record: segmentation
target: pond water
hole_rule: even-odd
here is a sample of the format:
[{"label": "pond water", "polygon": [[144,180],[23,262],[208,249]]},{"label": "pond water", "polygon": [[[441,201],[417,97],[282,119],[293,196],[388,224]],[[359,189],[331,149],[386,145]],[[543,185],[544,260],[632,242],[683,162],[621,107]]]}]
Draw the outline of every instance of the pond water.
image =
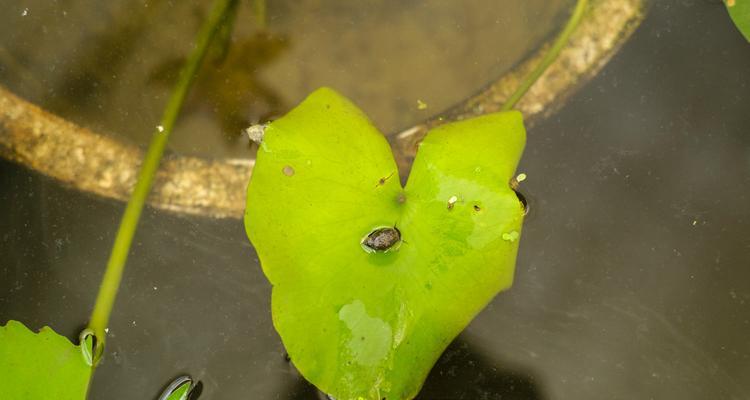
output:
[{"label": "pond water", "polygon": [[[306,0],[302,1],[267,1],[265,29],[261,29],[252,1],[240,5],[227,51],[215,51],[205,66],[169,145],[175,152],[223,157],[251,157],[249,140],[240,133],[247,125],[282,115],[320,85],[334,87],[364,109],[382,131],[391,134],[415,124],[473,94],[503,74],[558,29],[573,1],[567,0],[500,0],[419,2]],[[77,1],[57,3],[40,0],[11,5],[0,19],[0,38],[0,82],[22,97],[95,131],[121,136],[140,144],[146,144],[159,117],[183,58],[188,52],[210,2],[151,1],[134,3],[125,1]],[[418,100],[428,106],[419,110]]]},{"label": "pond water", "polygon": [[[556,114],[533,125],[520,170],[529,176],[523,185],[532,210],[523,230],[514,286],[493,301],[441,357],[419,399],[742,399],[750,397],[750,176],[750,48],[729,21],[720,1],[655,1],[634,36],[595,78],[583,86]],[[147,208],[137,234],[110,327],[107,354],[93,381],[90,399],[153,399],[172,378],[186,372],[203,382],[202,399],[317,399],[317,395],[287,361],[270,319],[270,289],[239,220],[189,217]],[[507,69],[554,29],[539,21],[557,21],[562,13],[543,10],[545,2],[502,2],[525,23],[518,30],[494,31],[497,17],[508,27],[518,22],[504,13],[469,16],[449,2],[413,3],[397,18],[395,2],[385,2],[383,15],[328,2],[303,1],[298,8],[269,2],[267,27],[290,41],[258,76],[288,107],[321,82],[334,86],[353,98],[388,133],[421,120],[417,98],[438,110],[466,97]],[[132,10],[124,2],[88,3],[34,1],[3,7],[0,35],[0,83],[35,102],[93,129],[142,143],[158,115],[169,87],[148,79],[154,68],[184,53],[204,7],[174,2],[139,3],[144,9]],[[0,323],[15,318],[34,328],[49,325],[75,339],[87,320],[123,207],[122,203],[79,192],[17,164],[0,160]],[[355,21],[369,30],[340,40],[349,60],[395,47],[365,40],[370,35],[391,35],[388,20],[395,31],[407,32],[410,15],[424,23],[440,20],[415,38],[443,38],[455,47],[405,43],[402,52],[353,65],[351,74],[335,73],[334,48],[314,50],[331,24]],[[243,157],[248,150],[242,139],[225,137],[209,100],[193,98],[174,136],[176,152]],[[474,48],[440,29],[471,20],[492,38]],[[58,23],[23,25],[21,15],[28,6],[27,18],[60,18]],[[247,118],[267,110],[235,99],[232,108],[247,107]],[[237,43],[252,37],[252,23],[238,28]],[[412,70],[400,74],[396,55],[415,58],[405,62]],[[79,31],[100,32],[100,36],[77,33],[75,20],[94,21]],[[485,2],[461,2],[480,15]],[[312,31],[307,39],[290,28],[299,24]],[[438,4],[446,9],[444,17],[427,17]],[[65,31],[71,40],[42,40]],[[338,21],[326,7],[349,17]],[[366,2],[371,11],[382,3]],[[252,20],[251,8],[240,13]]]}]

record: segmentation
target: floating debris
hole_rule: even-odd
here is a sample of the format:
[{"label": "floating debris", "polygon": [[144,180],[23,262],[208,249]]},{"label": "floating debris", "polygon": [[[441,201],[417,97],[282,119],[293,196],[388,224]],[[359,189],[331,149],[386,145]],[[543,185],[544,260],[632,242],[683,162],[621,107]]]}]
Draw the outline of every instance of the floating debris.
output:
[{"label": "floating debris", "polygon": [[244,132],[248,135],[249,139],[256,144],[260,145],[263,140],[265,131],[269,125],[266,124],[256,124],[246,128]]},{"label": "floating debris", "polygon": [[502,239],[506,241],[513,242],[514,242],[519,239],[520,234],[516,231],[510,231],[512,232],[504,233],[502,235]]},{"label": "floating debris", "polygon": [[455,204],[458,200],[458,197],[454,195],[455,196],[451,196],[448,200],[447,207],[448,210],[454,209],[453,208]]}]

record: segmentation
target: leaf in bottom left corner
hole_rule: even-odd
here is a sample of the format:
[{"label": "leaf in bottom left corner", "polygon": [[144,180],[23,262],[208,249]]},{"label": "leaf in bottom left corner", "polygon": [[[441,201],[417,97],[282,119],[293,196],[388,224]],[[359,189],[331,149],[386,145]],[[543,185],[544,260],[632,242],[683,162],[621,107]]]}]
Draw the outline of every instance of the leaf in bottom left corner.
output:
[{"label": "leaf in bottom left corner", "polygon": [[49,327],[42,328],[38,333],[34,333],[20,322],[11,320],[4,326],[0,326],[0,380],[2,387],[3,398],[14,399],[27,399],[31,400],[42,399],[85,400],[92,369],[83,358],[80,346],[75,345],[66,338],[56,333]]}]

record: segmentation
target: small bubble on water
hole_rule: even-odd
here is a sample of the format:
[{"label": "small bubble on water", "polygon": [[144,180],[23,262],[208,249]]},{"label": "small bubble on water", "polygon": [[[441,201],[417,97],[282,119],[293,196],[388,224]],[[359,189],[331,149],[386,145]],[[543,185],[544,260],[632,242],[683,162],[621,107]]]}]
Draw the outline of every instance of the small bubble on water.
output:
[{"label": "small bubble on water", "polygon": [[158,125],[157,127],[157,131],[161,133],[164,132],[164,127],[162,125]]},{"label": "small bubble on water", "polygon": [[30,9],[26,8],[22,11],[21,15],[25,17],[26,16],[28,15],[29,11],[29,10]]}]

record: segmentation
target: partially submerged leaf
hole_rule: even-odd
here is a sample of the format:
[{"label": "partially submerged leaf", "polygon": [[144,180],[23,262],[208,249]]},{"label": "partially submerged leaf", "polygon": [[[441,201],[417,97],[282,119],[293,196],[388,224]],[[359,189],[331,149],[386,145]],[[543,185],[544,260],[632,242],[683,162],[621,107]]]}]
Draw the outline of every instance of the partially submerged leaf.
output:
[{"label": "partially submerged leaf", "polygon": [[724,0],[731,18],[736,26],[746,39],[750,42],[750,0]]},{"label": "partially submerged leaf", "polygon": [[432,366],[448,344],[498,292],[511,286],[524,209],[509,185],[524,147],[525,133],[519,112],[491,114],[435,128],[422,142],[405,189],[400,186],[397,168],[387,141],[354,105],[330,89],[319,89],[289,114],[267,126],[248,190],[245,222],[248,235],[256,249],[265,273],[273,285],[272,303],[273,321],[295,366],[313,384],[336,399],[401,400],[415,397]]},{"label": "partially submerged leaf", "polygon": [[57,334],[50,327],[43,327],[39,333],[34,333],[19,322],[11,320],[4,326],[0,326],[0,391],[2,399],[28,399],[85,400],[92,369],[86,363],[80,347],[73,344],[66,338]]},{"label": "partially submerged leaf", "polygon": [[186,400],[190,397],[191,393],[195,387],[192,379],[188,376],[180,376],[170,383],[163,393],[159,396],[159,400]]},{"label": "partially submerged leaf", "polygon": [[169,395],[166,400],[186,400],[189,394],[190,385],[183,385],[178,388]]}]

